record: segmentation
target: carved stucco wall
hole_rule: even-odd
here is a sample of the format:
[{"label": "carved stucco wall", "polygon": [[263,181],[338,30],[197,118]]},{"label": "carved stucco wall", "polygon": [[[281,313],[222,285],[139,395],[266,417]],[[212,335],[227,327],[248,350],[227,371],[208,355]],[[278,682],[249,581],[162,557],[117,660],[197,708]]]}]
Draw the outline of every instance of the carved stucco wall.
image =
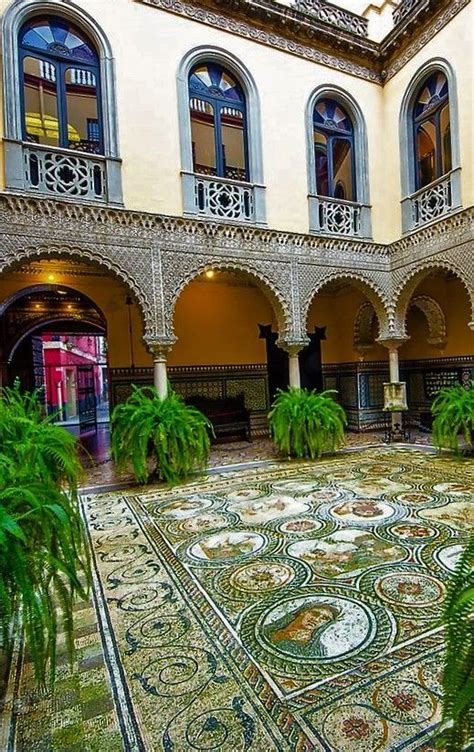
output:
[{"label": "carved stucco wall", "polygon": [[206,269],[213,268],[237,270],[249,275],[273,303],[282,342],[297,343],[305,340],[307,314],[314,296],[331,281],[346,280],[363,291],[377,313],[380,337],[404,336],[407,305],[418,284],[431,270],[442,268],[455,273],[462,281],[470,298],[474,317],[474,246],[472,238],[472,211],[467,210],[388,246],[358,241],[331,239],[119,210],[106,209],[49,200],[0,195],[0,274],[31,258],[44,256],[79,258],[98,265],[126,283],[137,301],[143,316],[146,342],[173,342],[173,311],[180,293],[187,284]]},{"label": "carved stucco wall", "polygon": [[[432,345],[441,349],[446,345],[446,337],[447,335],[445,315],[440,305],[435,299],[428,295],[415,295],[409,299],[406,311],[410,308],[414,307],[420,310],[424,315],[427,321],[429,333],[429,337],[427,343]],[[357,313],[354,324],[354,334],[353,338],[354,348],[362,353],[366,350],[370,348],[375,344],[374,331],[374,321],[376,317],[376,312],[371,302],[365,302],[360,307]]]}]

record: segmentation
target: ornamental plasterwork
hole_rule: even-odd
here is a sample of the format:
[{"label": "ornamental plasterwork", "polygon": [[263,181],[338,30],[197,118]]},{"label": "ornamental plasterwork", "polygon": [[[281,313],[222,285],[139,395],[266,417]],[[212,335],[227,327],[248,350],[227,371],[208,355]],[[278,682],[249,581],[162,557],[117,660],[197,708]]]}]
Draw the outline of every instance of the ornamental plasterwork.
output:
[{"label": "ornamental plasterwork", "polygon": [[126,282],[142,310],[147,341],[173,342],[172,319],[174,306],[181,290],[206,268],[227,268],[247,272],[262,288],[274,304],[282,337],[287,341],[301,342],[306,333],[306,316],[314,295],[329,281],[347,279],[362,289],[374,305],[379,321],[381,337],[403,335],[406,308],[419,280],[432,269],[441,268],[451,271],[461,278],[471,298],[474,312],[474,250],[472,240],[468,240],[473,210],[462,211],[389,245],[343,239],[328,238],[151,214],[3,194],[0,198],[0,226],[4,228],[0,253],[0,272],[39,257],[62,257],[92,262]]},{"label": "ornamental plasterwork", "polygon": [[381,335],[388,336],[393,335],[391,328],[390,305],[390,276],[389,272],[375,273],[363,270],[357,271],[353,269],[327,269],[311,266],[306,266],[300,269],[301,318],[303,331],[306,331],[306,322],[312,302],[319,291],[326,285],[332,281],[346,279],[363,292],[369,299],[373,306],[379,321]]},{"label": "ornamental plasterwork", "polygon": [[[410,14],[406,21],[410,21],[411,27],[409,33],[413,34],[413,41],[406,45],[408,29],[406,23],[395,27],[380,44],[361,36],[319,21],[308,14],[274,2],[234,0],[228,7],[235,17],[218,12],[226,4],[221,0],[202,0],[202,5],[176,0],[134,0],[160,9],[265,45],[311,61],[382,85],[391,78],[464,8],[471,0],[428,0],[423,7],[423,26],[419,28],[420,20],[416,11]],[[346,56],[334,54],[334,49],[346,48]],[[258,25],[252,23],[252,17],[259,21]],[[268,29],[262,28],[263,23]]]},{"label": "ornamental plasterwork", "polygon": [[[442,349],[445,347],[447,334],[446,329],[446,322],[444,313],[437,301],[430,296],[426,295],[416,295],[409,300],[408,308],[418,308],[424,315],[428,323],[429,335],[427,342],[433,346]],[[371,302],[364,302],[360,307],[355,317],[353,343],[354,349],[362,354],[374,346],[375,342],[374,333],[374,321],[377,315]]]},{"label": "ornamental plasterwork", "polygon": [[470,0],[452,0],[439,16],[435,17],[422,33],[417,35],[415,39],[406,46],[401,53],[395,53],[381,73],[382,78],[384,82],[389,80],[400,70],[442,30],[463,8],[469,4]]},{"label": "ornamental plasterwork", "polygon": [[[145,254],[140,253],[134,256],[126,249],[111,245],[102,247],[95,244],[60,244],[53,242],[42,242],[32,245],[32,238],[24,235],[16,236],[10,236],[2,234],[2,253],[0,253],[0,273],[23,264],[30,259],[54,257],[63,257],[78,258],[89,261],[102,268],[126,284],[135,297],[143,317],[146,330],[152,331],[156,330],[155,310],[152,304],[153,296],[151,253]],[[34,230],[33,226],[30,231]]]},{"label": "ornamental plasterwork", "polygon": [[166,313],[166,327],[172,330],[172,322],[175,306],[181,292],[190,282],[201,274],[207,269],[218,269],[235,270],[249,274],[270,300],[273,306],[278,322],[279,333],[283,336],[291,336],[293,329],[293,318],[290,305],[292,294],[292,285],[290,264],[283,262],[264,260],[257,261],[243,257],[237,258],[224,257],[210,254],[202,255],[162,252],[161,256],[164,305]]},{"label": "ornamental plasterwork", "polygon": [[443,270],[450,272],[456,275],[465,288],[471,305],[472,320],[474,321],[474,272],[472,258],[474,251],[474,243],[463,252],[470,257],[467,264],[462,265],[459,250],[455,248],[441,253],[430,258],[414,263],[407,268],[399,269],[392,273],[392,279],[394,314],[395,326],[404,331],[407,310],[414,292],[419,283],[430,271]]}]

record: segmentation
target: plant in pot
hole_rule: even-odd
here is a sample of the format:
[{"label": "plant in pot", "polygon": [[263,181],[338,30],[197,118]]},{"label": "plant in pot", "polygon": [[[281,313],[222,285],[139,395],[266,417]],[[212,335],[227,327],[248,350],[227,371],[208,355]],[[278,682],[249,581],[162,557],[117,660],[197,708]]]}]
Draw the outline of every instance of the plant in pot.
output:
[{"label": "plant in pot", "polygon": [[457,565],[449,584],[444,607],[443,620],[445,627],[446,650],[444,663],[442,684],[443,688],[443,713],[441,725],[438,731],[437,745],[446,752],[461,752],[472,748],[472,741],[474,737],[474,536],[471,537]]},{"label": "plant in pot", "polygon": [[[170,389],[166,397],[162,399],[154,388],[132,386],[132,393],[126,401],[117,405],[112,413],[112,455],[119,468],[124,468],[130,461],[136,480],[141,483],[146,483],[152,477],[160,478],[169,483],[175,483],[205,466],[210,453],[210,434],[213,428],[207,418],[196,408],[186,405],[181,397]],[[154,469],[150,473],[149,460],[154,461]]]},{"label": "plant in pot", "polygon": [[13,389],[6,388],[1,391],[0,404],[0,649],[4,655],[10,653],[12,624],[24,630],[25,641],[38,683],[45,683],[49,667],[51,680],[55,674],[58,627],[58,622],[62,623],[66,649],[71,660],[73,655],[73,607],[77,597],[87,598],[90,570],[86,539],[77,501],[77,485],[82,472],[74,437],[64,429],[53,424],[54,416],[45,417],[38,392],[22,393],[18,382]]},{"label": "plant in pot", "polygon": [[460,384],[441,389],[434,400],[431,407],[433,418],[432,436],[434,444],[439,448],[447,448],[459,454],[461,450],[458,437],[463,436],[466,451],[472,453],[473,449],[474,425],[474,381],[471,381],[468,388]]},{"label": "plant in pot", "polygon": [[335,390],[327,390],[319,393],[315,390],[310,390],[291,387],[287,390],[279,390],[273,403],[269,418],[271,436],[280,452],[296,458],[319,458],[325,452],[333,452],[343,441],[345,428],[347,421],[344,410],[334,399]]}]

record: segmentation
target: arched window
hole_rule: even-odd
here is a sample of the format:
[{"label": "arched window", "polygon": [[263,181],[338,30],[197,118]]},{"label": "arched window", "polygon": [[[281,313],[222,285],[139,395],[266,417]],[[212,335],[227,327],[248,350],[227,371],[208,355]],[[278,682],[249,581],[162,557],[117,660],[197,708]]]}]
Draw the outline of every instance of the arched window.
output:
[{"label": "arched window", "polygon": [[194,173],[245,181],[249,180],[247,150],[247,125],[246,102],[244,92],[236,77],[217,62],[202,62],[193,67],[189,76],[189,110],[190,114],[193,169]]},{"label": "arched window", "polygon": [[440,57],[425,63],[412,79],[402,99],[400,111],[400,153],[402,196],[401,202],[403,231],[408,232],[422,225],[435,220],[461,207],[461,177],[457,98],[455,73],[450,63]]},{"label": "arched window", "polygon": [[42,145],[60,147],[95,154],[104,154],[102,116],[100,102],[100,74],[98,53],[83,32],[65,19],[53,16],[35,16],[21,27],[18,38],[21,91],[23,140]]},{"label": "arched window", "polygon": [[9,147],[4,150],[6,187],[10,189],[64,198],[96,201],[122,205],[122,188],[115,93],[114,59],[112,49],[104,32],[90,15],[71,0],[14,0],[6,10],[2,19],[4,138]]},{"label": "arched window", "polygon": [[416,189],[421,189],[451,171],[452,165],[448,83],[443,71],[434,71],[419,87],[412,113],[414,132]]},{"label": "arched window", "polygon": [[308,100],[305,116],[306,120],[309,219],[309,230],[319,234],[371,238],[371,217],[367,135],[365,120],[359,105],[348,92],[336,86],[321,85],[315,89]]},{"label": "arched window", "polygon": [[337,100],[330,98],[320,98],[314,106],[313,119],[314,145],[317,195],[321,196],[352,201],[357,201],[355,177],[354,150],[354,131],[351,119],[344,108]]}]

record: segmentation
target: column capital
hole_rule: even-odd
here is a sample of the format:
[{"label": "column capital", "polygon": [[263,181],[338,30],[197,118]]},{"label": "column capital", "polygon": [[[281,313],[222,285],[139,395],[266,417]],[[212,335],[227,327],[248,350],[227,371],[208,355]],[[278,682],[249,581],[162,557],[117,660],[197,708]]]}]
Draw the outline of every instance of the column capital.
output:
[{"label": "column capital", "polygon": [[290,357],[296,357],[302,349],[304,349],[309,343],[309,338],[303,338],[299,340],[284,340],[278,339],[276,343],[278,347],[282,349],[287,352]]},{"label": "column capital", "polygon": [[376,342],[384,346],[390,350],[397,349],[410,339],[408,336],[403,336],[399,336],[385,337],[380,337],[376,339]]},{"label": "column capital", "polygon": [[177,337],[169,338],[160,338],[156,339],[145,336],[144,339],[147,348],[152,355],[154,360],[163,359],[161,360],[166,360],[170,351],[177,340]]}]

